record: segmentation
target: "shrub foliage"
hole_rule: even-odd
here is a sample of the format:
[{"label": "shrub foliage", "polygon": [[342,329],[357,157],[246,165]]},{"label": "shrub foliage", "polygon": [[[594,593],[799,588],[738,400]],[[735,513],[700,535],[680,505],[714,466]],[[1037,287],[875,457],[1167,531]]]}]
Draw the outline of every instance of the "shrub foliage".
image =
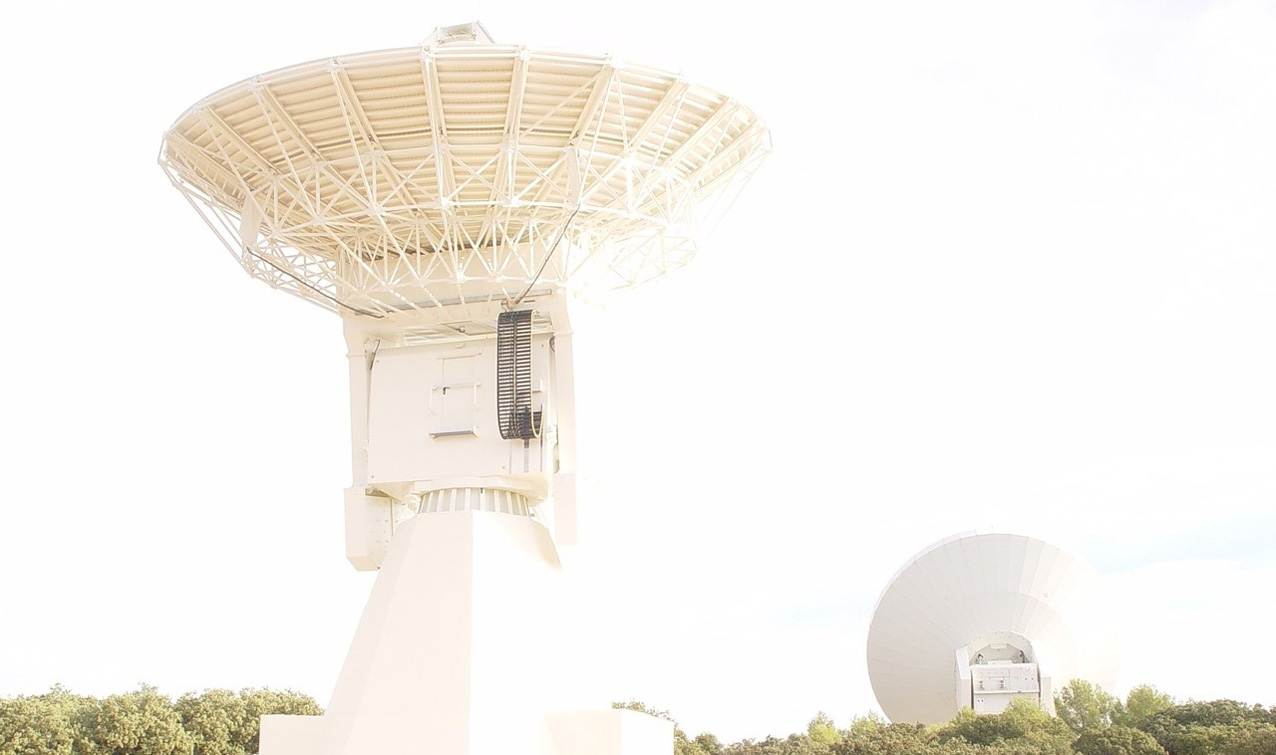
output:
[{"label": "shrub foliage", "polygon": [[[967,709],[939,727],[889,722],[873,713],[852,719],[846,729],[822,711],[800,733],[724,744],[710,732],[691,737],[675,724],[674,755],[1074,755],[1276,755],[1276,709],[1225,700],[1180,703],[1149,686],[1136,687],[1122,701],[1083,681],[1074,681],[1055,698],[1056,718],[1027,702],[1016,701],[1001,715],[977,715]],[[249,755],[258,751],[260,718],[263,714],[317,715],[323,712],[311,697],[291,691],[214,689],[182,695],[174,701],[151,686],[101,699],[74,694],[59,686],[42,695],[0,698],[0,755]],[[614,705],[673,720],[668,712],[634,701]]]}]

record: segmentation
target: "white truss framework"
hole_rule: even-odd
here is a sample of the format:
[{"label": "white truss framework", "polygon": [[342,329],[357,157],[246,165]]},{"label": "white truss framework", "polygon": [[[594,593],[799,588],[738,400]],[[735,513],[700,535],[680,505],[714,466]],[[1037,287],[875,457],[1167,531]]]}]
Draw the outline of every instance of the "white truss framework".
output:
[{"label": "white truss framework", "polygon": [[252,276],[329,309],[373,316],[458,303],[506,301],[560,287],[597,291],[635,286],[687,263],[694,254],[694,234],[720,214],[769,149],[769,132],[749,108],[662,71],[614,63],[607,58],[460,42],[326,59],[265,74],[221,90],[188,110],[166,134],[159,161],[172,180]]}]

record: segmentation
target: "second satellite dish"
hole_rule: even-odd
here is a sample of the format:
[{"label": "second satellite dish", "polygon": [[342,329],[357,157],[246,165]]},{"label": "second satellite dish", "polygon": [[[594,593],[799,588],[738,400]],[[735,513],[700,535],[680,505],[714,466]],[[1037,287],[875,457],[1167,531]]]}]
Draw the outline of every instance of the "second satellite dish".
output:
[{"label": "second satellite dish", "polygon": [[1084,562],[1052,545],[1023,535],[971,533],[948,538],[918,553],[889,582],[874,612],[868,636],[868,668],[873,690],[884,713],[893,722],[944,723],[964,707],[988,713],[1002,712],[1015,698],[1025,698],[1053,711],[1053,693],[1076,677],[1109,688],[1115,675],[1117,653],[1109,618],[1101,604],[1097,576]]}]

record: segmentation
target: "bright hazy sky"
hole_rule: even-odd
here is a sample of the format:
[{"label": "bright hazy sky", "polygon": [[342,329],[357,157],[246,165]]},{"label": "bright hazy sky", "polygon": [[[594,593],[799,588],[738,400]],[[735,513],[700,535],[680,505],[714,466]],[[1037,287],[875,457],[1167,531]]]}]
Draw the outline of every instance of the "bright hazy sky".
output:
[{"label": "bright hazy sky", "polygon": [[198,98],[249,75],[329,55],[417,44],[436,26],[481,18],[499,42],[594,52],[681,72],[751,105],[772,127],[774,152],[688,270],[577,318],[584,544],[568,557],[596,626],[595,668],[612,699],[640,698],[726,740],[790,733],[823,709],[842,723],[875,707],[863,653],[872,607],[890,575],[911,555],[941,537],[976,528],[1033,535],[1072,550],[1100,570],[1126,607],[1121,689],[1147,681],[1177,696],[1276,703],[1276,546],[1276,2],[786,2],[773,11],[686,2],[276,3],[217,3],[21,3],[8,11],[0,52],[5,66],[5,233],[3,469],[7,488],[0,524],[0,695],[42,692],[54,683],[101,695],[152,682],[171,694],[211,687],[295,687],[326,702],[372,581],[343,560],[341,490],[350,483],[345,353],[338,318],[247,279],[155,165],[162,132]]}]

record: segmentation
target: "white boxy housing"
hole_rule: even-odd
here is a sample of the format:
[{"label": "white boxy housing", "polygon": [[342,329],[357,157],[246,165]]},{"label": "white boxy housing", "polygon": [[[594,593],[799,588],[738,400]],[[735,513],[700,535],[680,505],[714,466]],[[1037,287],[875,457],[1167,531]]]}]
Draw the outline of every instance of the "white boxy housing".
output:
[{"label": "white boxy housing", "polygon": [[[467,320],[431,326],[421,316],[387,322],[347,317],[346,334],[349,346],[354,484],[346,492],[347,556],[358,569],[378,569],[387,553],[394,528],[414,514],[474,509],[534,517],[553,528],[558,544],[575,543],[575,435],[572,396],[572,340],[565,298],[548,296],[523,304],[538,307],[527,325],[525,399],[536,425],[528,438],[503,438],[498,409],[498,322],[502,311],[499,305],[466,308]],[[451,309],[444,306],[432,314],[436,319]],[[485,308],[491,317],[478,318]]]},{"label": "white boxy housing", "polygon": [[968,534],[950,537],[920,552],[895,574],[880,597],[869,629],[867,653],[870,679],[880,706],[891,721],[934,724],[948,721],[963,707],[982,713],[999,713],[1017,698],[1027,699],[1053,712],[1053,692],[1077,677],[1108,688],[1115,677],[1117,656],[1111,624],[1094,572],[1078,558],[1042,541],[1014,534]]},{"label": "white boxy housing", "polygon": [[345,496],[347,556],[358,569],[381,570],[329,705],[323,717],[268,716],[263,722],[260,751],[266,755],[366,755],[532,753],[539,755],[634,755],[672,751],[672,727],[666,720],[615,709],[576,681],[573,670],[586,662],[561,619],[560,545],[575,542],[575,421],[569,299],[640,285],[689,262],[697,228],[715,218],[769,150],[769,131],[746,106],[674,75],[601,57],[494,44],[479,24],[439,29],[422,46],[325,59],[257,76],[210,95],[183,114],[165,135],[159,163],[250,276],[342,315],[349,357],[353,481]]}]

